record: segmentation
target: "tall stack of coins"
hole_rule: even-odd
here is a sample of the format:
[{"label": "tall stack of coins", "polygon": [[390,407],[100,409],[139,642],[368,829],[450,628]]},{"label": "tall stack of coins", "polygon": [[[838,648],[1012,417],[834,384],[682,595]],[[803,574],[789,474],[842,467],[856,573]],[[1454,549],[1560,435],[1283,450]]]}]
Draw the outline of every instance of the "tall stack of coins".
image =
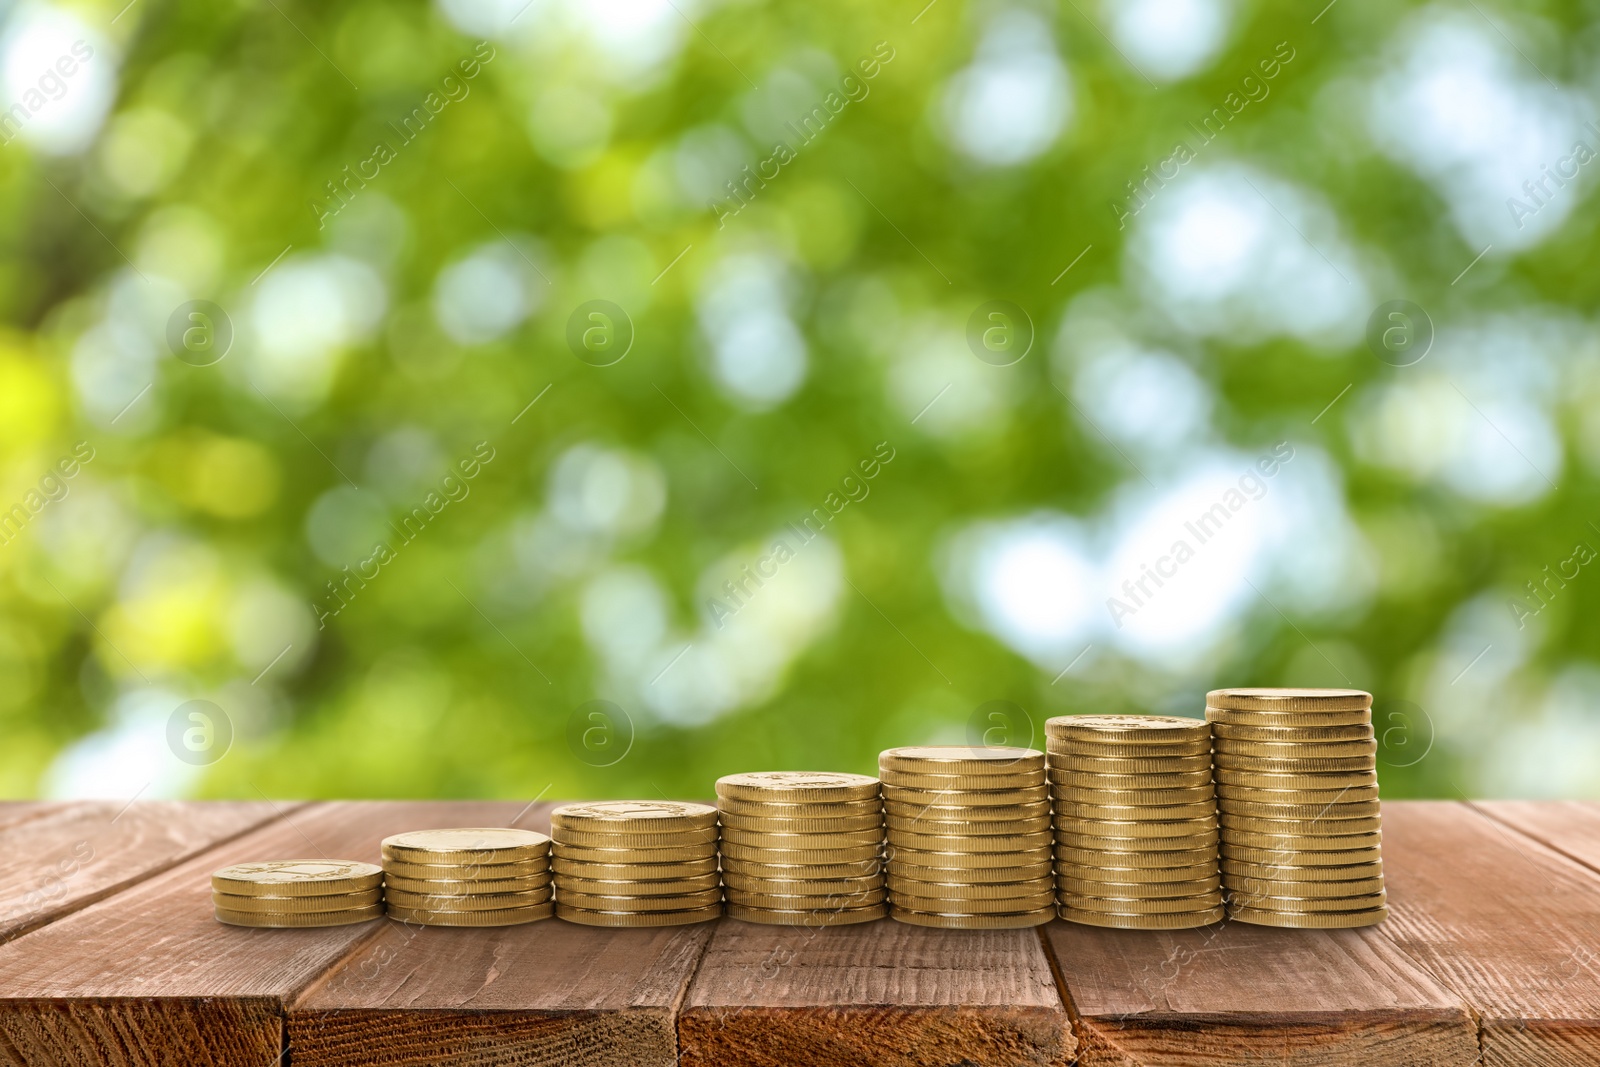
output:
[{"label": "tall stack of coins", "polygon": [[1223,919],[1217,811],[1211,771],[1211,739],[1208,724],[1199,719],[1140,715],[1084,715],[1048,719],[1046,726],[1050,784],[1054,806],[1059,917],[1073,922],[1124,929],[1181,929],[1206,925]]},{"label": "tall stack of coins", "polygon": [[242,863],[221,869],[211,874],[215,915],[219,922],[247,927],[321,927],[347,925],[381,917],[384,913],[382,898],[382,869],[372,864],[352,861],[317,859]]},{"label": "tall stack of coins", "polygon": [[774,771],[736,774],[718,779],[716,786],[720,813],[722,874],[729,916],[746,921],[779,925],[843,925],[883,918],[887,912],[882,855],[884,825],[878,780],[868,776],[829,772]]},{"label": "tall stack of coins", "polygon": [[1015,928],[1042,924],[1054,917],[1049,806],[1043,753],[1023,748],[927,746],[889,749],[879,759],[888,841],[888,883],[892,918],[911,924],[958,929]]},{"label": "tall stack of coins", "polygon": [[1379,923],[1388,915],[1381,863],[1380,815],[1370,694],[1354,690],[1278,689],[1226,689],[1208,693],[1207,717],[1212,724],[1222,832],[1222,867],[1230,917],[1249,923],[1298,928],[1345,928]]},{"label": "tall stack of coins", "polygon": [[549,918],[553,913],[548,836],[529,831],[509,828],[471,828],[412,831],[389,837],[382,842],[386,905],[390,918],[429,926],[508,926]]},{"label": "tall stack of coins", "polygon": [[689,924],[713,919],[722,914],[722,896],[717,863],[717,809],[709,805],[668,801],[618,801],[563,805],[551,812],[557,916],[570,922],[607,927],[648,927]]}]

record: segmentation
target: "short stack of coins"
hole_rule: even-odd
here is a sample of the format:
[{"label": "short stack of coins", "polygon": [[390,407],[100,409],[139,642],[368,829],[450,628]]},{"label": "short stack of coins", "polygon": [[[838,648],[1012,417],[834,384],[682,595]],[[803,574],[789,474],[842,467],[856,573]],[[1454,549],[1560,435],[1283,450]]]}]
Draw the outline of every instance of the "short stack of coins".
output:
[{"label": "short stack of coins", "polygon": [[716,782],[721,829],[722,877],[730,918],[775,925],[835,926],[869,921],[887,916],[883,855],[884,820],[878,780],[869,776],[829,772],[778,771],[744,773],[723,777]]},{"label": "short stack of coins", "polygon": [[910,924],[957,929],[1001,929],[1041,925],[1054,917],[1050,806],[1045,781],[1044,753],[1025,748],[921,746],[886,750],[879,758],[888,842],[887,871],[891,917]]},{"label": "short stack of coins", "polygon": [[1381,861],[1380,814],[1370,693],[1332,689],[1225,689],[1208,693],[1206,713],[1214,734],[1214,758],[1222,831],[1222,867],[1230,917],[1243,922],[1294,928],[1348,928],[1378,923],[1388,916]]},{"label": "short stack of coins", "polygon": [[467,828],[412,831],[389,837],[382,842],[386,908],[391,919],[431,926],[480,927],[517,925],[551,917],[553,911],[548,836],[515,828]]},{"label": "short stack of coins", "polygon": [[211,875],[216,920],[235,926],[283,928],[322,927],[346,925],[383,917],[382,869],[370,863],[343,860],[305,859],[243,863],[220,869]]},{"label": "short stack of coins", "polygon": [[717,858],[717,808],[706,804],[665,801],[613,801],[563,805],[551,815],[557,916],[570,922],[605,927],[652,927],[698,923],[722,915],[722,894]]},{"label": "short stack of coins", "polygon": [[1046,722],[1049,775],[1055,814],[1056,872],[1060,918],[1079,923],[1122,929],[1167,930],[1205,926],[1225,917],[1219,865],[1219,827],[1212,779],[1210,727],[1196,718],[1137,715],[1084,715],[1053,718]]}]

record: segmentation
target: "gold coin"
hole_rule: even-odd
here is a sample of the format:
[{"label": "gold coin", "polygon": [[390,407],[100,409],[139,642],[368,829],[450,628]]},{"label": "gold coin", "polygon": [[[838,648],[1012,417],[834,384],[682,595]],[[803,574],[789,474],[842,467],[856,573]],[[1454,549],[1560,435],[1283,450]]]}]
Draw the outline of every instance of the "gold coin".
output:
[{"label": "gold coin", "polygon": [[887,904],[878,904],[866,907],[816,910],[785,910],[749,907],[729,902],[727,906],[728,918],[759,924],[817,927],[847,925],[872,921],[888,916]]},{"label": "gold coin", "polygon": [[1050,847],[1051,832],[1047,829],[1030,834],[996,835],[926,834],[898,831],[890,835],[891,847],[933,851],[975,853],[1015,853]]},{"label": "gold coin", "polygon": [[1337,759],[1369,758],[1376,755],[1376,741],[1371,739],[1337,742],[1274,742],[1218,740],[1215,756],[1219,758],[1264,760]]},{"label": "gold coin", "polygon": [[631,847],[601,848],[580,846],[557,841],[554,845],[554,866],[558,869],[562,862],[587,862],[606,865],[662,864],[677,865],[707,860],[714,862],[717,854],[717,844],[715,840],[690,846],[649,848]]},{"label": "gold coin", "polygon": [[1225,839],[1220,846],[1220,853],[1223,859],[1227,859],[1272,866],[1337,867],[1345,866],[1352,867],[1381,861],[1381,853],[1377,847],[1345,851],[1317,850],[1266,849],[1235,845]]},{"label": "gold coin", "polygon": [[1214,726],[1220,724],[1256,727],[1277,727],[1292,728],[1371,725],[1371,710],[1317,711],[1252,711],[1206,707],[1206,717]]},{"label": "gold coin", "polygon": [[217,870],[210,877],[215,891],[238,895],[268,895],[272,896],[319,895],[367,891],[381,885],[382,869],[374,864],[343,860],[302,859],[240,863]]},{"label": "gold coin", "polygon": [[835,892],[851,892],[875,889],[885,884],[881,873],[855,878],[803,879],[754,877],[733,871],[723,873],[723,883],[726,888],[752,892],[761,892],[779,895],[812,896]]},{"label": "gold coin", "polygon": [[393,907],[388,908],[388,916],[397,921],[419,925],[449,927],[495,927],[519,925],[550,918],[556,909],[552,901],[529,906],[483,911],[449,911],[431,908],[416,910]]},{"label": "gold coin", "polygon": [[1208,756],[1213,748],[1212,738],[1207,733],[1182,742],[1147,743],[1140,741],[1050,739],[1046,744],[1047,764],[1054,757],[1143,758],[1193,757]]},{"label": "gold coin", "polygon": [[1055,900],[1053,887],[1048,887],[1029,896],[992,900],[950,897],[939,895],[914,895],[901,891],[891,891],[890,902],[893,907],[922,913],[978,915],[1013,914],[1033,911],[1053,905]]},{"label": "gold coin", "polygon": [[1387,906],[1366,911],[1358,912],[1294,912],[1263,910],[1244,908],[1229,909],[1229,917],[1234,920],[1251,924],[1304,929],[1327,929],[1363,927],[1383,922],[1388,917]]},{"label": "gold coin", "polygon": [[719,778],[716,783],[716,795],[722,800],[800,803],[873,800],[879,797],[879,780],[870,776],[837,772],[782,771],[740,773]]},{"label": "gold coin", "polygon": [[881,812],[861,816],[800,818],[780,818],[761,816],[745,816],[724,812],[721,818],[723,830],[734,829],[752,832],[798,833],[846,833],[866,831],[880,832],[884,824],[884,817]]},{"label": "gold coin", "polygon": [[1369,911],[1386,905],[1386,893],[1382,889],[1374,893],[1345,898],[1292,898],[1247,894],[1229,902],[1231,908],[1247,908],[1258,911],[1276,911],[1294,913],[1329,913]]},{"label": "gold coin", "polygon": [[381,890],[375,889],[358,892],[326,895],[267,896],[256,894],[232,894],[213,891],[214,907],[225,911],[273,914],[332,912],[372,907],[382,903]]},{"label": "gold coin", "polygon": [[1349,866],[1305,867],[1255,864],[1225,859],[1220,863],[1226,880],[1265,879],[1292,882],[1321,881],[1333,881],[1378,878],[1382,878],[1382,863],[1378,862]]},{"label": "gold coin", "polygon": [[557,807],[551,813],[551,828],[592,832],[604,831],[665,833],[698,830],[716,827],[717,810],[714,806],[702,803],[661,800],[657,801],[608,801],[568,804]]},{"label": "gold coin", "polygon": [[721,902],[722,896],[721,888],[701,892],[662,897],[621,895],[600,895],[572,892],[558,882],[557,893],[563,905],[588,910],[606,912],[655,911],[686,911],[711,906]]},{"label": "gold coin", "polygon": [[1219,819],[1225,831],[1274,835],[1302,833],[1307,834],[1342,835],[1372,833],[1381,830],[1381,816],[1375,815],[1353,818],[1328,818],[1276,819],[1242,816],[1224,812]]},{"label": "gold coin", "polygon": [[1047,879],[1052,875],[1054,865],[1046,861],[1018,866],[991,868],[954,868],[902,865],[891,872],[897,877],[941,883],[955,883],[976,885],[1018,883]]},{"label": "gold coin", "polygon": [[606,927],[656,927],[693,924],[716,919],[722,914],[723,907],[720,903],[712,906],[673,912],[629,912],[599,911],[576,907],[563,903],[557,903],[555,911],[557,917],[568,922],[584,925]]},{"label": "gold coin", "polygon": [[1370,710],[1373,698],[1369,692],[1351,689],[1317,688],[1226,688],[1208,692],[1206,702],[1208,708],[1235,710],[1276,712],[1281,711],[1307,711],[1328,712],[1352,710]]},{"label": "gold coin", "polygon": [[1052,802],[1048,798],[1037,802],[1010,805],[934,806],[901,802],[884,802],[885,818],[914,819],[924,818],[937,821],[966,820],[977,822],[1005,822],[1051,816]]},{"label": "gold coin", "polygon": [[811,849],[789,849],[745,844],[733,841],[723,841],[721,851],[725,864],[729,861],[748,861],[780,865],[797,865],[851,863],[870,863],[882,855],[882,842],[861,846]]},{"label": "gold coin", "polygon": [[1058,826],[1075,819],[1114,822],[1150,822],[1157,823],[1178,822],[1194,819],[1215,819],[1219,810],[1214,799],[1198,803],[1152,806],[1108,805],[1062,801],[1057,801],[1055,814]]},{"label": "gold coin", "polygon": [[553,898],[550,886],[541,889],[518,892],[461,895],[417,894],[400,891],[388,891],[385,895],[386,907],[412,911],[436,910],[449,912],[502,910],[544,904]]},{"label": "gold coin", "polygon": [[1229,875],[1226,884],[1236,903],[1255,897],[1282,897],[1292,899],[1350,898],[1381,892],[1386,887],[1382,876],[1336,881],[1289,881],[1275,878]]},{"label": "gold coin", "polygon": [[1062,904],[1077,912],[1094,912],[1122,915],[1175,914],[1209,911],[1222,904],[1220,889],[1192,896],[1173,898],[1107,898],[1076,895],[1063,899]]},{"label": "gold coin", "polygon": [[1076,881],[1089,881],[1102,880],[1117,884],[1153,884],[1204,880],[1218,876],[1219,866],[1214,857],[1210,862],[1174,867],[1139,868],[1095,866],[1065,863],[1057,865],[1056,876],[1058,884],[1064,879]]},{"label": "gold coin", "polygon": [[791,850],[835,849],[874,845],[882,841],[884,835],[881,827],[866,830],[834,832],[792,833],[741,829],[728,827],[722,830],[722,842]]},{"label": "gold coin", "polygon": [[669,862],[599,863],[559,856],[551,864],[556,874],[596,879],[623,881],[669,880],[714,875],[719,871],[717,857],[713,854],[704,858],[681,862]]},{"label": "gold coin", "polygon": [[543,888],[551,884],[551,874],[547,873],[523,878],[501,879],[441,880],[416,879],[385,875],[385,889],[411,893],[453,895],[526,891]]},{"label": "gold coin", "polygon": [[1219,829],[1219,820],[1214,814],[1204,817],[1172,821],[1087,819],[1062,818],[1057,821],[1056,834],[1068,833],[1077,835],[1119,839],[1128,838],[1166,838],[1202,835]]},{"label": "gold coin", "polygon": [[1376,772],[1376,753],[1359,756],[1331,758],[1290,758],[1239,756],[1218,753],[1215,757],[1215,766],[1222,770],[1268,774],[1302,775],[1341,774],[1360,772]]},{"label": "gold coin", "polygon": [[1189,867],[1218,861],[1218,850],[1215,846],[1184,850],[1169,850],[1113,851],[1098,849],[1080,849],[1064,845],[1056,845],[1057,863],[1069,863],[1087,867],[1134,868]]},{"label": "gold coin", "polygon": [[1047,923],[1055,917],[1054,907],[1047,907],[1034,911],[1011,914],[973,914],[927,913],[904,908],[891,904],[889,911],[890,917],[902,923],[926,927],[975,930],[988,929],[1013,929],[1033,927]]},{"label": "gold coin", "polygon": [[1057,805],[1066,804],[1100,805],[1144,808],[1182,806],[1213,803],[1217,797],[1209,781],[1203,785],[1179,788],[1133,789],[1112,789],[1101,787],[1084,787],[1068,783],[1053,783],[1050,788],[1051,797]]},{"label": "gold coin", "polygon": [[1082,851],[1094,851],[1116,853],[1127,851],[1147,852],[1152,851],[1185,851],[1210,848],[1215,848],[1221,840],[1220,831],[1213,829],[1176,838],[1110,838],[1064,832],[1057,832],[1054,839],[1058,845]]},{"label": "gold coin", "polygon": [[502,880],[534,876],[550,871],[551,861],[546,857],[532,860],[501,864],[464,863],[460,864],[416,864],[394,859],[385,859],[383,866],[386,877],[401,877],[422,880]]},{"label": "gold coin", "polygon": [[1058,909],[1059,917],[1066,921],[1106,928],[1138,930],[1169,930],[1194,928],[1213,924],[1222,920],[1226,914],[1222,906],[1190,913],[1178,913],[1135,915],[1124,915],[1072,909],[1064,905]]},{"label": "gold coin", "polygon": [[237,911],[219,907],[215,909],[215,917],[218,921],[229,925],[262,928],[303,928],[340,926],[369,921],[383,916],[385,907],[380,903],[363,907],[321,912],[263,912]]},{"label": "gold coin", "polygon": [[1302,789],[1264,788],[1218,782],[1216,793],[1220,806],[1235,801],[1250,803],[1330,806],[1341,803],[1376,803],[1379,799],[1379,787],[1375,780],[1356,787]]},{"label": "gold coin", "polygon": [[1369,741],[1374,738],[1374,729],[1370,723],[1322,726],[1246,726],[1218,722],[1211,725],[1219,746],[1229,742],[1262,742],[1272,744],[1283,744],[1297,742],[1330,742]]},{"label": "gold coin", "polygon": [[890,875],[888,888],[897,898],[910,897],[927,897],[945,900],[1008,900],[1031,899],[1052,891],[1048,879],[1036,879],[1030,882],[1014,884],[973,884],[961,882],[929,882]]},{"label": "gold coin", "polygon": [[1190,743],[1203,739],[1209,742],[1210,734],[1207,724],[1202,719],[1172,716],[1140,715],[1078,715],[1049,718],[1046,722],[1047,739],[1099,741],[1121,739],[1150,744],[1166,743],[1179,744]]},{"label": "gold coin", "polygon": [[1051,829],[1051,817],[1047,814],[1025,820],[993,821],[910,819],[896,816],[888,818],[887,829],[891,834],[914,833],[937,836],[956,834],[975,836],[1007,835],[1012,836],[1046,832]]},{"label": "gold coin", "polygon": [[1003,776],[999,775],[976,775],[956,776],[899,774],[894,776],[887,773],[883,780],[885,786],[892,786],[902,789],[917,789],[936,792],[1023,789],[1042,786],[1046,781],[1045,773],[1042,769],[1036,773]]},{"label": "gold coin", "polygon": [[1137,790],[1166,790],[1186,788],[1209,788],[1213,780],[1211,768],[1207,765],[1200,769],[1149,774],[1127,773],[1098,774],[1086,771],[1052,768],[1050,785],[1054,788],[1066,787],[1096,792]]},{"label": "gold coin", "polygon": [[883,801],[875,797],[869,800],[798,803],[783,803],[767,801],[746,801],[720,797],[718,804],[720,820],[725,821],[728,815],[750,818],[811,819],[843,817],[880,816],[883,809]]},{"label": "gold coin", "polygon": [[784,881],[807,881],[880,877],[887,863],[880,855],[871,859],[850,863],[771,864],[725,857],[723,874],[725,879],[731,874],[744,878],[754,878]]},{"label": "gold coin", "polygon": [[624,848],[649,849],[691,848],[697,845],[714,844],[718,839],[718,828],[714,825],[709,827],[678,831],[644,832],[602,830],[598,831],[569,829],[562,827],[553,828],[556,846],[574,846],[590,848]]},{"label": "gold coin", "polygon": [[884,904],[887,900],[887,889],[881,888],[877,890],[834,894],[830,896],[799,896],[740,891],[736,897],[729,896],[741,906],[794,911],[795,910],[868,907]]},{"label": "gold coin", "polygon": [[1349,851],[1380,848],[1381,844],[1381,832],[1345,835],[1320,834],[1313,828],[1302,834],[1264,834],[1233,830],[1226,831],[1226,840],[1233,848],[1250,848],[1274,851],[1284,850],[1299,851]]},{"label": "gold coin", "polygon": [[1048,802],[1050,798],[1047,786],[1042,782],[1024,787],[997,790],[961,789],[942,790],[909,788],[885,784],[883,790],[885,801],[903,803],[923,808],[954,808],[1010,806]]},{"label": "gold coin", "polygon": [[1376,785],[1375,774],[1372,770],[1359,771],[1295,774],[1237,770],[1218,767],[1215,772],[1218,784],[1245,786],[1251,788],[1273,790],[1338,790]]},{"label": "gold coin", "polygon": [[629,896],[638,897],[661,896],[678,896],[714,890],[722,884],[721,875],[714,873],[695,877],[665,880],[623,880],[597,879],[568,875],[558,875],[557,884],[562,894],[575,893],[603,896]]},{"label": "gold coin", "polygon": [[1219,802],[1219,812],[1228,817],[1274,820],[1311,819],[1354,819],[1381,815],[1380,801],[1336,802],[1332,804],[1261,803],[1230,798]]},{"label": "gold coin", "polygon": [[886,773],[936,774],[949,776],[986,775],[1043,771],[1044,753],[1034,749],[1005,746],[909,746],[885,750],[879,754],[880,779],[887,782]]},{"label": "gold coin", "polygon": [[1047,846],[1024,851],[1001,851],[971,852],[914,848],[893,843],[885,855],[891,868],[898,864],[921,867],[966,868],[1003,868],[1050,862],[1052,856],[1051,849]]},{"label": "gold coin", "polygon": [[1120,899],[1132,898],[1189,897],[1210,893],[1220,893],[1222,882],[1220,876],[1214,875],[1209,878],[1162,882],[1116,882],[1057,877],[1056,884],[1063,898],[1081,896]]},{"label": "gold coin", "polygon": [[1098,757],[1062,755],[1051,755],[1049,765],[1053,781],[1069,781],[1077,774],[1086,772],[1104,776],[1136,775],[1143,776],[1149,775],[1160,776],[1183,773],[1209,775],[1212,757],[1208,753],[1192,756],[1157,757]]},{"label": "gold coin", "polygon": [[406,832],[385,838],[382,842],[382,855],[387,859],[401,860],[409,863],[457,865],[471,863],[504,863],[541,859],[549,854],[550,838],[543,834],[514,828],[492,827],[425,830]]}]

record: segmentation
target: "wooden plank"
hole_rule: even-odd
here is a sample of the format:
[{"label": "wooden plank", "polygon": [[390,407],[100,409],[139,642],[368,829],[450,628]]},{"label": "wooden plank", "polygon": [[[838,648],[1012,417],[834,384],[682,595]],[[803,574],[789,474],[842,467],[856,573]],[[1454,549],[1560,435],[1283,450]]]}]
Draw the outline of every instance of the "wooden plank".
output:
[{"label": "wooden plank", "polygon": [[209,872],[227,864],[255,859],[320,856],[377,861],[382,837],[405,829],[509,823],[524,806],[514,802],[326,803],[301,809],[225,845],[0,946],[0,1063],[44,1067],[159,1067],[176,1064],[215,1067],[272,1067],[283,1053],[283,1015],[287,1002],[357,944],[382,928],[383,922],[328,929],[254,930],[224,926],[212,918]]},{"label": "wooden plank", "polygon": [[275,818],[273,806],[260,802],[192,804],[154,800],[140,803],[98,802],[40,805],[0,829],[0,914],[0,943],[95,902]]},{"label": "wooden plank", "polygon": [[1474,807],[1491,818],[1516,829],[1595,871],[1600,871],[1600,802],[1584,801],[1482,801],[1473,803]]},{"label": "wooden plank", "polygon": [[66,807],[71,802],[48,802],[5,800],[0,802],[0,829],[48,812]]},{"label": "wooden plank", "polygon": [[680,1057],[684,1067],[901,1067],[968,1064],[989,1067],[1039,1067],[1071,1064],[1076,1047],[1071,1024],[1036,931],[945,931],[887,921],[833,928],[771,927],[723,919],[706,952],[679,1018]]},{"label": "wooden plank", "polygon": [[[439,929],[390,923],[293,1004],[287,1024],[294,1067],[491,1067],[541,1067],[576,1063],[588,1067],[669,1067],[677,1063],[675,1014],[713,928],[710,924],[653,930],[605,930],[552,921],[500,929]],[[518,824],[548,833],[548,804]]]},{"label": "wooden plank", "polygon": [[1461,803],[1420,802],[1385,806],[1385,865],[1392,911],[1381,932],[1472,1006],[1479,1019],[1484,1062],[1489,1067],[1586,1067],[1600,1062],[1600,877],[1561,854]]}]

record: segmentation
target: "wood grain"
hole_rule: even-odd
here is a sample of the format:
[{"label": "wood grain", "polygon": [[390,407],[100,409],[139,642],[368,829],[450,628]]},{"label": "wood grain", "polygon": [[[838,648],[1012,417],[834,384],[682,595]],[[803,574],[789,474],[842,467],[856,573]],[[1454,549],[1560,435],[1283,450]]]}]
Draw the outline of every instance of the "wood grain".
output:
[{"label": "wood grain", "polygon": [[[287,1020],[294,1067],[492,1067],[539,1067],[581,1063],[582,1067],[670,1067],[677,1062],[675,1014],[712,930],[710,924],[654,930],[608,930],[544,920],[530,925],[498,929],[445,929],[389,924],[295,1002]],[[549,804],[529,814],[518,824],[547,833]]]},{"label": "wood grain", "polygon": [[1379,930],[1469,1004],[1479,1016],[1484,1062],[1489,1067],[1587,1067],[1600,1064],[1600,877],[1567,857],[1463,804],[1448,801],[1385,805],[1384,848],[1392,916]]},{"label": "wood grain", "polygon": [[1600,871],[1600,802],[1586,801],[1479,801],[1472,806],[1489,817],[1516,829],[1595,871]]},{"label": "wood grain", "polygon": [[0,828],[0,914],[0,943],[97,901],[275,818],[271,804],[226,802],[200,805],[155,801],[138,803],[98,802],[39,805]]},{"label": "wood grain", "polygon": [[945,931],[885,921],[834,928],[772,927],[723,919],[706,952],[678,1020],[680,1052],[683,1067],[899,1067],[972,1064],[987,1067],[1039,1067],[1071,1064],[1076,1046],[1072,1028],[1036,931]]},{"label": "wood grain", "polygon": [[523,808],[515,802],[321,804],[291,812],[255,831],[0,946],[0,1063],[46,1067],[157,1067],[163,1065],[222,1067],[272,1067],[283,1053],[283,1015],[287,1002],[360,942],[381,929],[384,921],[331,929],[253,930],[224,926],[212,917],[209,876],[213,869],[243,860],[319,856],[377,861],[381,837],[406,829],[507,823]]}]

